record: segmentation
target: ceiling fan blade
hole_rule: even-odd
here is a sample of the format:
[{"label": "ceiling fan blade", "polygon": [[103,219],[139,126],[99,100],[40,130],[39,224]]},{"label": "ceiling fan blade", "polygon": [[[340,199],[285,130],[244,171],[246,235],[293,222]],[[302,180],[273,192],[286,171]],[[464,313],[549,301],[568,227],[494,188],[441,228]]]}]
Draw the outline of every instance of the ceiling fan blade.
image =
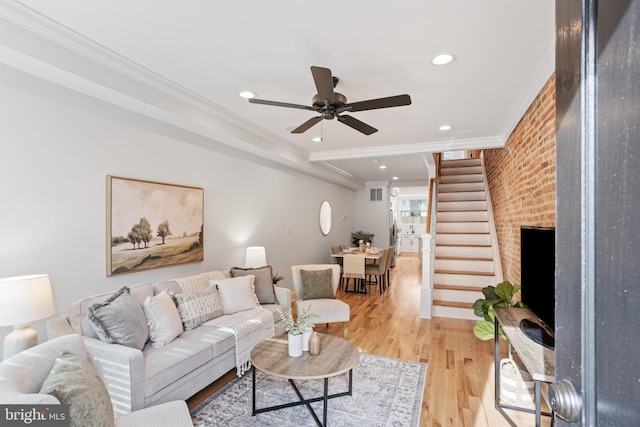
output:
[{"label": "ceiling fan blade", "polygon": [[348,111],[349,112],[353,112],[377,109],[401,106],[410,105],[411,103],[410,95],[404,94],[395,96],[368,100],[347,104],[339,108],[338,112]]},{"label": "ceiling fan blade", "polygon": [[340,122],[349,126],[356,130],[357,130],[366,135],[370,135],[378,131],[378,130],[363,122],[351,116],[346,116],[337,116],[337,118]]},{"label": "ceiling fan blade", "polygon": [[315,111],[312,107],[298,104],[294,104],[275,101],[264,100],[260,99],[253,98],[249,99],[250,104],[251,103],[281,107],[293,108],[306,110]]},{"label": "ceiling fan blade", "polygon": [[330,104],[334,103],[335,101],[334,84],[332,75],[330,69],[321,67],[311,66],[311,70],[316,87],[319,99],[323,101],[328,100]]},{"label": "ceiling fan blade", "polygon": [[298,133],[303,133],[310,128],[325,118],[321,115],[312,118],[305,122],[301,125],[295,129],[291,131],[291,133],[300,134]]}]

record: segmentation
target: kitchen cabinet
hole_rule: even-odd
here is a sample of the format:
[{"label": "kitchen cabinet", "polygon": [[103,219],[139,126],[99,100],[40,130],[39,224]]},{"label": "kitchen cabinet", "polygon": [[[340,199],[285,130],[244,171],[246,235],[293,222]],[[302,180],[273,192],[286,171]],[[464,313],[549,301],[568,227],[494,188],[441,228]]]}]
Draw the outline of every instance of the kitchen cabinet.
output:
[{"label": "kitchen cabinet", "polygon": [[403,234],[401,238],[401,252],[406,253],[419,253],[420,240],[419,235],[415,234]]}]

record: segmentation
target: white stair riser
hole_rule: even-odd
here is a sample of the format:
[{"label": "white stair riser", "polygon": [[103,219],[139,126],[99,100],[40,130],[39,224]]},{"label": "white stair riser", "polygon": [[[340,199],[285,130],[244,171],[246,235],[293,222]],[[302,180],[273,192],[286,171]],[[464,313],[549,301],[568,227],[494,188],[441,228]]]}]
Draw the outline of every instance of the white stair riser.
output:
[{"label": "white stair riser", "polygon": [[490,235],[486,234],[449,234],[438,233],[436,236],[436,245],[454,245],[469,246],[473,245],[490,246],[491,244],[491,240]]},{"label": "white stair riser", "polygon": [[440,183],[439,185],[447,184],[460,183],[474,183],[483,182],[483,178],[482,174],[471,174],[469,175],[455,175],[441,176]]},{"label": "white stair riser", "polygon": [[441,289],[434,289],[433,294],[433,300],[448,301],[459,302],[474,303],[477,299],[485,298],[481,291],[476,292]]},{"label": "white stair riser", "polygon": [[475,247],[453,246],[437,246],[435,250],[435,258],[492,258],[492,247]]},{"label": "white stair riser", "polygon": [[484,182],[473,182],[471,183],[442,183],[438,185],[438,192],[441,193],[447,192],[468,191],[484,191]]},{"label": "white stair riser", "polygon": [[487,209],[487,205],[485,201],[459,201],[457,202],[438,202],[437,208],[438,212],[451,211],[479,211]]},{"label": "white stair riser", "polygon": [[432,315],[435,317],[441,317],[462,319],[473,320],[482,320],[477,316],[475,316],[473,309],[454,307],[443,306],[433,305]]},{"label": "white stair riser", "polygon": [[464,201],[482,201],[486,200],[486,196],[484,191],[472,192],[461,192],[443,193],[439,194],[438,199],[439,202]]},{"label": "white stair riser", "polygon": [[471,286],[481,288],[491,285],[496,286],[496,281],[494,276],[481,276],[462,274],[434,273],[434,284],[453,286]]},{"label": "white stair riser", "polygon": [[437,223],[437,232],[440,233],[489,233],[489,222],[447,222],[443,223]]},{"label": "white stair riser", "polygon": [[437,221],[440,222],[448,221],[459,222],[487,221],[488,221],[488,215],[487,211],[445,211],[443,212],[437,212]]},{"label": "white stair riser", "polygon": [[477,158],[467,159],[447,160],[442,162],[442,169],[453,167],[460,167],[477,166],[481,166],[481,159]]},{"label": "white stair riser", "polygon": [[434,265],[436,271],[472,272],[483,273],[494,273],[494,265],[493,261],[462,260],[436,259]]}]

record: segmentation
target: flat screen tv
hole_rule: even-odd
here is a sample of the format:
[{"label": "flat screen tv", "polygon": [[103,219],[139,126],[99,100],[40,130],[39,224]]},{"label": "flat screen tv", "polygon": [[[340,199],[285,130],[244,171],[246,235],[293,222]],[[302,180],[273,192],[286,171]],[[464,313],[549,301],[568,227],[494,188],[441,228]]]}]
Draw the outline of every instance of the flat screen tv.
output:
[{"label": "flat screen tv", "polygon": [[523,320],[520,326],[527,336],[537,342],[551,348],[555,347],[553,336],[555,329],[555,227],[546,227],[521,226],[521,298],[523,303],[535,314],[535,318]]}]

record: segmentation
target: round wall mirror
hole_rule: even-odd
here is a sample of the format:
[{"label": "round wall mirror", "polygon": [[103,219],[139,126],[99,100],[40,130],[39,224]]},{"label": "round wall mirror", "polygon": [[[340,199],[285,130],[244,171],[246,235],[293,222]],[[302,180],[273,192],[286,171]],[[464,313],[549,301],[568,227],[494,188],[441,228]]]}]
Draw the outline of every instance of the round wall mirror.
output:
[{"label": "round wall mirror", "polygon": [[332,224],[331,211],[331,207],[328,201],[323,201],[320,208],[319,219],[319,223],[322,234],[326,236],[330,233]]}]

